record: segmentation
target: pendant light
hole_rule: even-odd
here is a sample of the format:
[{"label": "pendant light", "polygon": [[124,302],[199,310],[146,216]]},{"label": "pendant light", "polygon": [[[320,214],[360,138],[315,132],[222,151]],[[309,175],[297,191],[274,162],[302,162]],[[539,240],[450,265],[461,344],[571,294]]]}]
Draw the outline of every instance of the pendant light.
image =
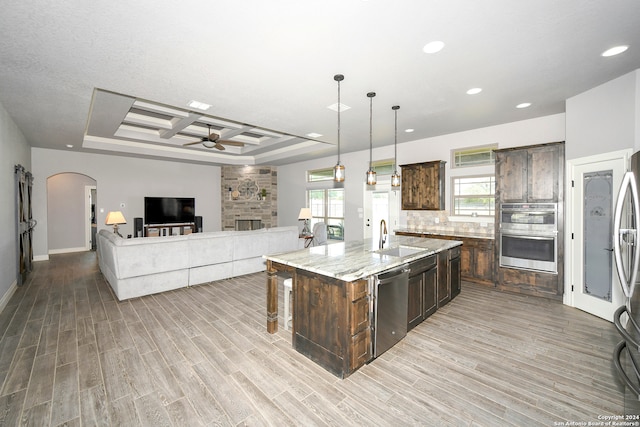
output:
[{"label": "pendant light", "polygon": [[391,187],[400,187],[400,176],[397,170],[397,110],[401,107],[396,105],[392,107],[395,115],[394,140],[394,172],[391,177]]},{"label": "pendant light", "polygon": [[343,182],[345,179],[345,167],[340,162],[340,113],[341,109],[340,92],[340,83],[345,77],[341,74],[335,74],[334,79],[338,84],[338,99],[337,110],[338,114],[337,131],[338,158],[337,163],[334,168],[333,176],[334,182]]},{"label": "pendant light", "polygon": [[372,101],[376,94],[375,92],[370,92],[366,94],[370,101],[370,155],[369,168],[366,174],[366,181],[367,185],[375,185],[377,181],[376,178],[376,173],[373,169],[372,164]]}]

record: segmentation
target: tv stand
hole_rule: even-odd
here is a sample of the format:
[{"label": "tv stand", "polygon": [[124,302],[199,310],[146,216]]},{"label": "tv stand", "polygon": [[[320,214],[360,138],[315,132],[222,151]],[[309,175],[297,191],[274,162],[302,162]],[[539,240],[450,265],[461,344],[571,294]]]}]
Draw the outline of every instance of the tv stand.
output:
[{"label": "tv stand", "polygon": [[163,236],[182,235],[194,233],[197,231],[194,221],[187,223],[163,224],[144,224],[144,237],[156,237]]}]

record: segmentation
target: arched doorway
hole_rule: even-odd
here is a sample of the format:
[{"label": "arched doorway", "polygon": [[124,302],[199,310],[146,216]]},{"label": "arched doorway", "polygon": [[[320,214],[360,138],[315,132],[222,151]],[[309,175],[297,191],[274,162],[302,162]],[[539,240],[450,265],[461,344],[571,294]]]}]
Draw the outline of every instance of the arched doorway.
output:
[{"label": "arched doorway", "polygon": [[95,209],[97,194],[97,184],[96,180],[86,175],[77,173],[61,173],[47,177],[47,220],[48,254],[84,251],[92,249],[95,238]]}]

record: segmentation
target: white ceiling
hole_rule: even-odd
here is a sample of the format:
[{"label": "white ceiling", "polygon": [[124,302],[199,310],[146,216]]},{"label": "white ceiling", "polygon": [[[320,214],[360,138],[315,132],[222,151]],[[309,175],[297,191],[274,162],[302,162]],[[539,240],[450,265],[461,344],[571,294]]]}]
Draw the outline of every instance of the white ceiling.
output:
[{"label": "white ceiling", "polygon": [[[0,101],[33,147],[145,156],[218,164],[283,164],[337,153],[337,113],[327,108],[337,102],[336,73],[346,75],[341,85],[341,102],[352,108],[341,114],[341,152],[357,151],[369,148],[369,91],[377,92],[373,102],[373,146],[393,144],[394,126],[393,105],[398,105],[398,143],[406,141],[563,112],[566,99],[640,67],[640,1],[634,0],[401,0],[273,0],[163,1],[138,0],[134,2],[26,0],[3,5],[0,17]],[[177,134],[193,122],[217,125],[224,139],[242,140],[245,146],[220,151],[197,144],[183,148],[185,138]],[[194,115],[186,104],[193,99],[213,105],[202,117]],[[620,43],[631,46],[626,53],[605,59],[599,54]],[[437,54],[424,54],[421,47],[433,40],[445,41],[445,48]],[[465,94],[472,86],[484,89],[477,95]],[[515,109],[520,102],[532,102],[531,108]],[[323,135],[312,140],[305,136],[312,131]],[[190,127],[196,133],[207,128]]]}]

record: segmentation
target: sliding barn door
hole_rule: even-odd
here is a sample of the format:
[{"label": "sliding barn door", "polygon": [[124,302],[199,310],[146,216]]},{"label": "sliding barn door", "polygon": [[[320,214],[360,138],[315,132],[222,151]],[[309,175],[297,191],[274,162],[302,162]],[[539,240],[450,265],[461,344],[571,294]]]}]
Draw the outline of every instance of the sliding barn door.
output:
[{"label": "sliding barn door", "polygon": [[16,229],[17,247],[20,249],[17,257],[17,282],[18,286],[24,284],[30,271],[32,270],[33,254],[32,246],[33,238],[33,232],[36,222],[33,218],[32,213],[32,193],[33,177],[31,173],[26,171],[22,165],[15,165],[15,171],[16,193]]}]

